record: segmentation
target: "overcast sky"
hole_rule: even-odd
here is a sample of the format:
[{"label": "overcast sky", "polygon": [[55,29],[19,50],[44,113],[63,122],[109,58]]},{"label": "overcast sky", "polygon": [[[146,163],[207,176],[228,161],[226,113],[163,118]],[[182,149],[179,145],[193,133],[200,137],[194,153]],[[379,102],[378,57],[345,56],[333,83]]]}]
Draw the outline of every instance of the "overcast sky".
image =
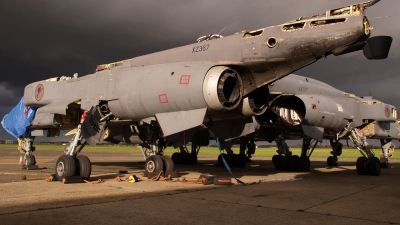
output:
[{"label": "overcast sky", "polygon": [[[135,0],[71,0],[65,1],[43,0],[28,1],[16,0],[0,0],[0,120],[15,106],[23,95],[23,88],[31,82],[63,75],[72,76],[75,72],[82,76],[93,72],[97,65],[117,61],[192,43],[200,36],[218,32],[227,26],[221,35],[229,35],[245,29],[251,30],[284,23],[302,16],[310,16],[323,13],[327,10],[360,2],[356,0],[289,0],[280,1],[244,0],[165,0],[161,1]],[[389,56],[386,60],[370,61],[364,58],[362,51],[338,57],[331,56],[294,73],[318,79],[344,91],[363,96],[371,94],[374,98],[393,105],[400,109],[400,31],[399,0],[383,0],[366,11],[373,27],[372,36],[389,35],[394,38]],[[1,126],[0,131],[0,139],[13,139]]]}]

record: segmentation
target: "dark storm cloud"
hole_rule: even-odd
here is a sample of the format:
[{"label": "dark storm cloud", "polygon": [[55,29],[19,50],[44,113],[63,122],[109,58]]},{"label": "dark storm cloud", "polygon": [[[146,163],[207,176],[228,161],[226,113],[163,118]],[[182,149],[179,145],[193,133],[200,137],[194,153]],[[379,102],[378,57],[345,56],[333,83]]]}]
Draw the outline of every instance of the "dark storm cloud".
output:
[{"label": "dark storm cloud", "polygon": [[[143,0],[118,0],[114,1],[102,0],[71,0],[65,1],[43,0],[28,1],[16,0],[1,0],[0,5],[0,94],[0,119],[11,105],[15,105],[23,94],[23,89],[28,83],[57,76],[68,75],[78,72],[81,76],[92,72],[98,64],[108,63],[192,43],[200,36],[217,32],[227,27],[221,34],[228,35],[246,29],[251,30],[283,23],[300,17],[323,13],[328,9],[357,3],[362,1],[334,0],[270,1],[254,0],[241,1],[237,0],[184,0],[147,1]],[[338,57],[331,56],[295,73],[302,75],[309,76],[328,83],[339,89],[359,95],[368,95],[370,90],[378,100],[387,101],[400,109],[399,86],[400,30],[398,26],[400,1],[383,0],[366,11],[373,28],[372,35],[390,35],[394,37],[392,48],[388,59],[380,61],[367,61],[360,52]],[[389,18],[376,18],[374,17],[392,16]]]}]

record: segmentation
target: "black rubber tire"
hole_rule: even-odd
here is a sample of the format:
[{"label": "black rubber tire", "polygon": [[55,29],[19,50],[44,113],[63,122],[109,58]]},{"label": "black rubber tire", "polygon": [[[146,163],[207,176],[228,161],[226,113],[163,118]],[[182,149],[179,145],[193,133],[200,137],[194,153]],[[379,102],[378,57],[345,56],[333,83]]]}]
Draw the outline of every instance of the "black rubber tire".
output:
[{"label": "black rubber tire", "polygon": [[193,153],[185,153],[183,154],[185,158],[185,164],[191,165],[195,165],[197,162],[197,155]]},{"label": "black rubber tire", "polygon": [[299,162],[298,167],[301,172],[308,172],[310,168],[310,161],[309,157],[305,156],[303,156],[299,158]]},{"label": "black rubber tire", "polygon": [[89,159],[86,155],[77,155],[79,156],[75,157],[76,168],[75,175],[80,176],[84,179],[87,180],[89,180],[91,173],[91,169],[92,169],[91,165],[91,161]]},{"label": "black rubber tire", "polygon": [[379,176],[381,172],[381,167],[380,160],[376,157],[372,157],[374,158],[370,158],[368,164],[368,174],[372,176]]},{"label": "black rubber tire", "polygon": [[163,161],[160,156],[156,155],[152,155],[146,159],[145,166],[145,170],[147,174],[157,174],[164,170],[164,165]]},{"label": "black rubber tire", "polygon": [[71,156],[67,155],[61,155],[58,159],[56,163],[55,170],[56,177],[58,181],[62,181],[64,177],[73,176],[75,175],[76,167],[75,159]]},{"label": "black rubber tire", "polygon": [[187,160],[186,153],[181,153],[183,152],[179,153],[178,158],[178,162],[179,160],[180,164],[186,164],[187,162]]},{"label": "black rubber tire", "polygon": [[329,156],[327,159],[327,165],[330,166],[335,166],[335,162],[333,161],[335,161],[333,156]]},{"label": "black rubber tire", "polygon": [[174,171],[174,163],[173,161],[170,157],[166,156],[161,156],[161,158],[163,161],[164,165],[163,170],[164,172],[164,176],[168,176],[170,174]]},{"label": "black rubber tire", "polygon": [[229,166],[233,165],[232,164],[231,159],[232,158],[231,154],[227,154],[223,153],[224,154],[220,154],[218,157],[218,166],[224,167],[225,165],[222,158],[223,157],[228,165]]},{"label": "black rubber tire", "polygon": [[235,167],[240,168],[244,168],[246,166],[247,160],[246,155],[242,154],[237,154],[234,158],[235,161],[234,162]]},{"label": "black rubber tire", "polygon": [[289,161],[289,171],[297,171],[299,170],[298,167],[299,169],[298,165],[300,157],[298,155],[295,155],[291,156],[291,157]]},{"label": "black rubber tire", "polygon": [[285,156],[282,160],[282,164],[283,168],[285,171],[289,171],[291,170],[290,167],[291,169],[290,161],[292,157],[293,156]]},{"label": "black rubber tire", "polygon": [[176,152],[172,154],[171,158],[175,165],[176,164],[181,164],[181,153]]},{"label": "black rubber tire", "polygon": [[356,166],[356,170],[359,175],[366,175],[367,173],[367,165],[368,159],[365,157],[360,157],[357,159]]},{"label": "black rubber tire", "polygon": [[33,155],[25,155],[25,166],[31,166],[36,165],[36,163],[35,156]]},{"label": "black rubber tire", "polygon": [[284,170],[284,156],[282,155],[277,155],[277,157],[275,157],[275,161],[274,165],[276,169],[276,170],[280,171]]},{"label": "black rubber tire", "polygon": [[275,164],[279,161],[279,155],[274,155],[272,158],[272,163]]},{"label": "black rubber tire", "polygon": [[216,166],[221,167],[225,167],[225,165],[222,158],[222,155],[227,163],[228,163],[227,156],[227,154],[223,153],[224,154],[220,154],[218,157]]},{"label": "black rubber tire", "polygon": [[219,167],[223,167],[224,165],[222,159],[222,154],[219,154],[217,160],[216,166]]},{"label": "black rubber tire", "polygon": [[380,164],[381,166],[381,168],[389,168],[389,164],[390,163],[384,162]]}]

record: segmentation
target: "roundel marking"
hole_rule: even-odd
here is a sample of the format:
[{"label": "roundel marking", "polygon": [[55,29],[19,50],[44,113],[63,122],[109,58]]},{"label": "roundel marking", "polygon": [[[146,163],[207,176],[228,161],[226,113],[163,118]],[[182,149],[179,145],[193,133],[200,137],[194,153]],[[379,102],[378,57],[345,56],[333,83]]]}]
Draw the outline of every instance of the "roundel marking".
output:
[{"label": "roundel marking", "polygon": [[35,98],[38,102],[39,101],[41,100],[44,94],[44,86],[42,84],[38,84],[35,89],[35,94],[34,92]]},{"label": "roundel marking", "polygon": [[390,108],[387,104],[384,109],[385,116],[388,118],[390,117]]}]

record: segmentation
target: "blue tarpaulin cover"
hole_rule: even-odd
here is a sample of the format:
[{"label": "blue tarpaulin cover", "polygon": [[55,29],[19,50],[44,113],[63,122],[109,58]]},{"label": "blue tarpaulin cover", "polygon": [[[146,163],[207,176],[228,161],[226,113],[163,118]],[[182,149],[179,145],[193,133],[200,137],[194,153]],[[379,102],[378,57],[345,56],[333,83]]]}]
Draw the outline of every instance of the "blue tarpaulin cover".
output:
[{"label": "blue tarpaulin cover", "polygon": [[36,110],[36,108],[27,106],[24,105],[24,98],[22,97],[19,103],[12,109],[10,113],[5,115],[2,120],[2,124],[4,129],[9,133],[16,138],[18,138],[26,132],[26,128],[30,125],[35,116]]}]

